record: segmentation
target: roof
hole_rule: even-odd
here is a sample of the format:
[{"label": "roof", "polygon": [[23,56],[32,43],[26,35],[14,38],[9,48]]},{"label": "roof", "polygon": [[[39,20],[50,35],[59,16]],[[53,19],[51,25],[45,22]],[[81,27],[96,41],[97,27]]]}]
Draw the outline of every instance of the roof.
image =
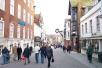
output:
[{"label": "roof", "polygon": [[78,2],[82,2],[83,4],[83,6],[93,6],[93,0],[70,0],[71,5],[72,7],[76,6]]}]

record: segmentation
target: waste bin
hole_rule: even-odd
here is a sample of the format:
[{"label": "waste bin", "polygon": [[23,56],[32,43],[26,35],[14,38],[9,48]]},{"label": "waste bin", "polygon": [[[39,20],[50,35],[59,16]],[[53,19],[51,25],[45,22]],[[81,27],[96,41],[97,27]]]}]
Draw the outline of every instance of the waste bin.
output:
[{"label": "waste bin", "polygon": [[102,62],[102,52],[98,52],[98,59],[101,64]]}]

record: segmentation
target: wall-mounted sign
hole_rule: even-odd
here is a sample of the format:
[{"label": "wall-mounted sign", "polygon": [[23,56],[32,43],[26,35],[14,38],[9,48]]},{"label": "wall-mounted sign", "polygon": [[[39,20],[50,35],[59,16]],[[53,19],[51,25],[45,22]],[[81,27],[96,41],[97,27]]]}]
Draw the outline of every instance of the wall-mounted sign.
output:
[{"label": "wall-mounted sign", "polygon": [[22,22],[23,21],[18,20],[18,24],[20,24],[26,26],[26,23]]},{"label": "wall-mounted sign", "polygon": [[35,36],[34,41],[37,42],[41,42],[41,38],[39,36]]}]

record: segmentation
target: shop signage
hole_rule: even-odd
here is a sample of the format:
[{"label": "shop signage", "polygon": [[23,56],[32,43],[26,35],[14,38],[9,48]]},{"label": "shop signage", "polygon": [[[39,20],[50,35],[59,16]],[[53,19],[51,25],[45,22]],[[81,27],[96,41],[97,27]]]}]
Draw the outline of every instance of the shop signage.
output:
[{"label": "shop signage", "polygon": [[39,36],[35,36],[34,41],[37,42],[41,42],[41,38]]},{"label": "shop signage", "polygon": [[20,24],[26,26],[26,23],[22,22],[23,21],[18,20],[18,24]]}]

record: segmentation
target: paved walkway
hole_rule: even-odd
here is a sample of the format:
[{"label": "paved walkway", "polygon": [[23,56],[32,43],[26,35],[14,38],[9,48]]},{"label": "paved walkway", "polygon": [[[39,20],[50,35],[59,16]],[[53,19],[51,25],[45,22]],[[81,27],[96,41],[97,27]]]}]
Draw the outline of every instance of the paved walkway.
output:
[{"label": "paved walkway", "polygon": [[[100,63],[95,60],[94,59],[92,64],[90,64],[86,59],[88,58],[86,56],[79,53],[73,52],[70,53],[72,54],[64,53],[63,53],[62,49],[58,48],[56,49],[54,49],[54,54],[55,62],[53,63],[51,63],[51,67],[49,68],[102,68],[102,63]],[[46,58],[44,64],[41,63],[40,58],[39,56],[39,63],[37,64],[35,63],[34,54],[32,54],[31,58],[30,56],[31,63],[26,65],[24,65],[24,61],[19,62],[21,61],[16,61],[16,62],[11,59],[11,62],[9,64],[1,65],[0,64],[0,68],[47,68],[47,60]]]}]

